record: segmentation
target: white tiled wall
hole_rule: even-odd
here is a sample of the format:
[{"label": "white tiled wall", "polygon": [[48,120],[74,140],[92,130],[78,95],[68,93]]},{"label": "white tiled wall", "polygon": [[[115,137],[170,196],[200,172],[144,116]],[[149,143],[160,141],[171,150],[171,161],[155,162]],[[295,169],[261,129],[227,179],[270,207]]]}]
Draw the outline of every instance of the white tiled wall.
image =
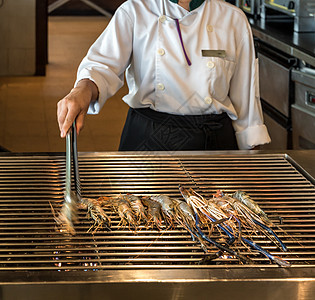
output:
[{"label": "white tiled wall", "polygon": [[0,48],[0,76],[27,75],[34,75],[36,67],[36,63],[35,59],[36,49],[35,45],[36,39],[35,19],[36,17],[36,0],[4,0],[3,4],[0,8],[0,35],[1,39]]}]

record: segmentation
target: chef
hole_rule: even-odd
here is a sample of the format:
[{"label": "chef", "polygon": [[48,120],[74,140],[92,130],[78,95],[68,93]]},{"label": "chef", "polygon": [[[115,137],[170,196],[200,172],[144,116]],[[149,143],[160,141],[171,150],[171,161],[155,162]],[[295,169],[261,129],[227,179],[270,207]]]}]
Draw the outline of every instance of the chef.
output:
[{"label": "chef", "polygon": [[243,12],[236,7],[221,0],[128,0],[119,7],[104,31],[91,47],[78,68],[77,79],[71,92],[57,103],[57,116],[62,138],[76,118],[77,133],[82,129],[86,114],[98,114],[108,98],[115,94],[123,85],[125,77],[130,92],[122,100],[130,106],[118,150],[148,151],[207,150],[220,150],[251,149],[271,141],[263,119],[259,95],[258,64],[255,54],[251,29]]}]

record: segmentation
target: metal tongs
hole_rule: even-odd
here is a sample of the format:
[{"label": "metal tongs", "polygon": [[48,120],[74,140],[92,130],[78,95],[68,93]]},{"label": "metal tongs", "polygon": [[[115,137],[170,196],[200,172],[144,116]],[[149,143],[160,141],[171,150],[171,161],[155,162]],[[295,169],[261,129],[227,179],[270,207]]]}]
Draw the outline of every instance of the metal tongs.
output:
[{"label": "metal tongs", "polygon": [[[57,219],[57,222],[64,227],[65,231],[75,235],[74,224],[78,219],[78,204],[81,200],[81,187],[79,173],[78,163],[77,142],[76,126],[74,121],[66,136],[66,177],[64,199],[65,200],[62,208]],[[75,189],[76,190],[72,191],[72,171],[73,169],[74,185]]]}]

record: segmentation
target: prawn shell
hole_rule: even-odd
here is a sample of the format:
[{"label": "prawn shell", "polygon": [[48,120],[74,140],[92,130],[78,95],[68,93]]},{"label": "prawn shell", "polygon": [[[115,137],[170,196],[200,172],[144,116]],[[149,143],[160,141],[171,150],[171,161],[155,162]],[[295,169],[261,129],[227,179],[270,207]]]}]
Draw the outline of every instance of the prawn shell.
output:
[{"label": "prawn shell", "polygon": [[154,201],[159,203],[161,205],[161,209],[164,214],[168,217],[171,218],[174,212],[174,204],[172,200],[169,196],[162,194],[158,194],[160,195],[154,195],[149,198]]},{"label": "prawn shell", "polygon": [[138,226],[137,225],[137,223],[135,219],[134,218],[134,214],[130,205],[129,201],[127,200],[125,195],[120,195],[117,197],[113,198],[112,205],[116,210],[121,219],[122,224],[126,224],[126,222],[130,225],[134,227]]},{"label": "prawn shell", "polygon": [[238,200],[248,207],[250,210],[256,214],[261,217],[262,220],[268,224],[272,224],[267,215],[259,206],[246,192],[238,190],[231,196],[234,198]]},{"label": "prawn shell", "polygon": [[141,200],[139,197],[132,194],[126,194],[126,198],[127,198],[130,204],[131,208],[135,213],[137,218],[141,219],[139,220],[147,221],[147,218],[145,208],[141,201]]},{"label": "prawn shell", "polygon": [[153,220],[153,223],[159,228],[160,228],[162,224],[161,209],[161,204],[151,199],[149,198],[151,197],[142,197],[142,202],[148,209],[148,214],[149,220]]}]

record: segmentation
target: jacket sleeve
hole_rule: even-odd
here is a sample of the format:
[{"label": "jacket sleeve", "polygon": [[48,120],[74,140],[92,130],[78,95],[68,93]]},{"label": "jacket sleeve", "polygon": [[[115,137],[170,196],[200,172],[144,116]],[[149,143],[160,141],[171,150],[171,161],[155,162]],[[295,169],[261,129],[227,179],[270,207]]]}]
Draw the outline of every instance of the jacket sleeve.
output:
[{"label": "jacket sleeve", "polygon": [[255,57],[255,53],[251,29],[246,20],[246,32],[243,33],[243,38],[240,42],[237,48],[236,65],[235,70],[230,83],[230,93],[229,95],[237,113],[237,119],[233,121],[233,126],[235,130],[239,149],[250,149],[255,146],[265,144],[271,141],[266,127],[264,124],[259,92],[259,82],[258,61]]},{"label": "jacket sleeve", "polygon": [[81,80],[87,78],[91,80],[97,85],[99,93],[99,97],[97,101],[91,103],[88,112],[90,114],[97,114],[100,110],[108,98],[115,94],[124,84],[124,72],[130,63],[130,59],[132,51],[133,31],[133,24],[128,14],[121,6],[114,15],[106,28],[103,32],[90,48],[87,54],[79,65],[75,85]]}]

